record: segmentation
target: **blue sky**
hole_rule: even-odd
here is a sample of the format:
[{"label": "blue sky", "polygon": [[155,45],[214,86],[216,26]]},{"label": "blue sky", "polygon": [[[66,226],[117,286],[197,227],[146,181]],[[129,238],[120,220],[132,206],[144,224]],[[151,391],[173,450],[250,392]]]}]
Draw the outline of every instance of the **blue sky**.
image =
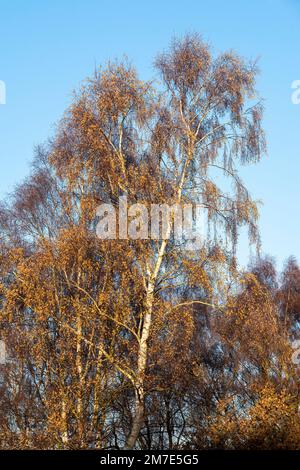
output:
[{"label": "blue sky", "polygon": [[[0,0],[0,79],[6,83],[7,93],[7,104],[0,106],[0,197],[4,197],[28,174],[34,146],[46,140],[54,131],[54,126],[71,100],[72,90],[77,88],[82,80],[93,73],[94,68],[111,58],[122,57],[125,53],[137,67],[143,79],[153,78],[152,60],[158,52],[167,47],[172,36],[191,31],[198,31],[212,44],[216,52],[230,48],[251,59],[260,58],[259,63],[261,74],[258,80],[258,88],[265,101],[266,109],[264,123],[267,134],[269,155],[259,165],[243,168],[242,173],[252,195],[263,201],[260,224],[262,237],[263,251],[274,256],[280,268],[285,258],[292,254],[300,258],[300,163],[299,146],[300,124],[300,105],[293,105],[291,99],[291,83],[300,78],[299,28],[300,18],[300,0],[225,0],[166,0],[145,2],[133,0],[122,1],[82,0],[50,0],[43,2],[36,0]],[[247,260],[247,251],[243,245],[240,250],[242,262]]]}]

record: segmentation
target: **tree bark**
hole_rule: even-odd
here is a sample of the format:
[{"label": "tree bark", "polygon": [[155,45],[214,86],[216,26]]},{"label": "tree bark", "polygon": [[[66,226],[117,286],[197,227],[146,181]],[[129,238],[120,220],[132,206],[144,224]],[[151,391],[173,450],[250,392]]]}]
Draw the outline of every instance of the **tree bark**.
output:
[{"label": "tree bark", "polygon": [[[145,399],[145,375],[147,363],[148,341],[150,333],[152,318],[155,285],[161,266],[171,232],[171,223],[169,222],[166,237],[162,242],[160,247],[154,269],[150,276],[147,288],[145,300],[145,312],[143,322],[142,331],[138,354],[137,377],[135,384],[135,410],[131,430],[126,442],[125,449],[133,449],[137,440],[144,421]],[[185,161],[183,167],[177,192],[176,203],[180,203],[187,169],[192,157],[192,151],[190,147]]]}]

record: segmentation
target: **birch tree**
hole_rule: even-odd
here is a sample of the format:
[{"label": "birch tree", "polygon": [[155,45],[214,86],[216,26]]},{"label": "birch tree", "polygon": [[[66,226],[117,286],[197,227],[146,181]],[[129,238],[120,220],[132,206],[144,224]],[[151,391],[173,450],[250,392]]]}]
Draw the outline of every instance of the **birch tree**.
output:
[{"label": "birch tree", "polygon": [[[159,81],[143,82],[130,64],[114,62],[99,70],[81,88],[59,124],[52,140],[38,151],[31,178],[17,189],[11,203],[3,210],[2,222],[7,270],[3,275],[3,313],[21,326],[25,318],[32,323],[36,338],[28,337],[35,345],[34,379],[37,384],[37,396],[45,412],[44,423],[45,441],[54,432],[56,447],[87,446],[104,447],[114,441],[128,449],[142,447],[142,430],[146,425],[146,402],[162,385],[157,369],[170,368],[183,374],[190,358],[189,351],[196,334],[200,316],[222,311],[226,296],[227,283],[237,276],[236,249],[240,227],[248,227],[250,243],[258,243],[258,210],[239,174],[240,165],[257,162],[265,152],[264,134],[261,126],[262,106],[255,90],[256,67],[230,51],[215,56],[208,45],[197,35],[189,35],[181,39],[175,39],[168,51],[158,56],[155,63]],[[152,204],[180,205],[200,204],[208,216],[202,246],[187,252],[185,245],[173,236],[173,219],[169,219],[164,234],[157,239],[128,239],[123,226],[116,227],[124,235],[115,240],[99,240],[95,231],[97,207],[103,203],[110,203],[118,210],[119,197],[126,197],[129,203],[142,203],[150,212]],[[123,397],[129,402],[128,415],[115,404]],[[182,360],[176,354],[178,348],[184,352]],[[173,442],[169,426],[169,443]]]}]

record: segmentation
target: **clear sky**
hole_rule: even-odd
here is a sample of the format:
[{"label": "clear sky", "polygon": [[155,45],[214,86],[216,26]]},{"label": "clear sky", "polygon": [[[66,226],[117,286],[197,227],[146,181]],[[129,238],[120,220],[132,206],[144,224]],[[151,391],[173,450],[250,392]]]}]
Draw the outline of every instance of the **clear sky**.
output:
[{"label": "clear sky", "polygon": [[[125,53],[137,67],[143,79],[153,78],[152,60],[158,52],[167,47],[172,36],[197,31],[212,44],[216,52],[230,48],[251,59],[259,57],[260,74],[258,88],[265,101],[266,110],[264,123],[267,134],[269,155],[263,162],[251,168],[243,169],[242,174],[253,196],[263,201],[260,224],[264,251],[276,257],[280,268],[284,259],[293,253],[300,261],[300,163],[299,146],[300,124],[300,105],[292,104],[291,97],[292,92],[291,85],[294,80],[300,80],[300,0],[153,0],[149,1],[91,0],[0,0],[0,80],[5,81],[7,92],[6,105],[0,105],[0,197],[4,197],[28,174],[34,146],[46,140],[53,132],[55,124],[71,100],[72,90],[77,88],[82,80],[93,73],[94,67],[112,58],[122,57]],[[246,263],[246,250],[241,249],[242,260]]]}]

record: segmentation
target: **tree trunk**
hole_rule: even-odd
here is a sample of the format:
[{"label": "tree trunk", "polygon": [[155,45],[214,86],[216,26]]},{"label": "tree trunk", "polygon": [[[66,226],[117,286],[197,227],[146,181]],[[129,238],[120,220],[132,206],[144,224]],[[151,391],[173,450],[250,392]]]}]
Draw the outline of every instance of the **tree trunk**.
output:
[{"label": "tree trunk", "polygon": [[[137,377],[135,385],[135,410],[131,430],[126,442],[125,449],[133,449],[139,436],[139,433],[144,421],[145,397],[145,389],[144,382],[147,363],[148,340],[152,321],[152,317],[155,285],[161,266],[171,232],[171,223],[169,222],[166,237],[162,242],[158,253],[158,257],[153,271],[150,276],[146,293],[145,304],[145,314],[143,320],[141,339],[139,346],[138,357]],[[184,163],[177,193],[176,204],[180,203],[187,169],[192,156],[192,152],[189,148],[188,156]]]},{"label": "tree trunk", "polygon": [[137,377],[135,385],[135,411],[131,431],[126,444],[126,449],[132,449],[136,442],[144,420],[144,403],[145,395],[144,382],[147,360],[147,352],[148,346],[147,342],[149,337],[152,318],[153,298],[154,285],[150,281],[147,291],[146,298],[145,313],[143,321],[142,334],[138,354],[138,366]]},{"label": "tree trunk", "polygon": [[143,321],[142,331],[138,354],[138,366],[137,377],[135,385],[135,411],[131,430],[126,443],[126,449],[131,449],[134,447],[144,420],[144,411],[145,389],[144,382],[147,363],[148,341],[152,320],[154,293],[155,284],[160,268],[167,244],[167,240],[163,240],[159,252],[158,258],[152,275],[149,281],[146,294],[145,303],[145,313]]},{"label": "tree trunk", "polygon": [[64,448],[67,448],[68,446],[69,439],[68,436],[68,431],[67,412],[67,408],[65,398],[63,398],[62,401],[61,415],[62,429],[62,433],[61,437]]}]

